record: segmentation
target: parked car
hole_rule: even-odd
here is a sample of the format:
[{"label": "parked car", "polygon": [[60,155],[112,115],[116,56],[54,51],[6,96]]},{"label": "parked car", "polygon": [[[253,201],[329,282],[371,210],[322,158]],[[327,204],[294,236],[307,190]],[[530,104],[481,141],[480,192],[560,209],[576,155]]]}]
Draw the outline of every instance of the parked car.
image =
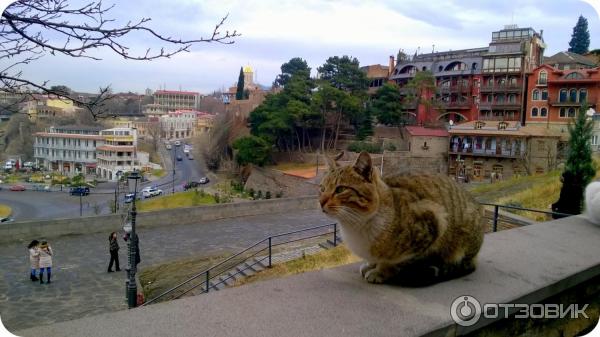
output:
[{"label": "parked car", "polygon": [[13,185],[9,188],[11,192],[12,191],[24,191],[26,190],[25,186],[21,185]]},{"label": "parked car", "polygon": [[0,218],[0,223],[10,222],[14,221],[14,219],[9,217],[3,217],[5,218]]},{"label": "parked car", "polygon": [[199,179],[199,183],[202,184],[206,184],[210,181],[209,180],[207,177],[203,177]]},{"label": "parked car", "polygon": [[32,168],[34,165],[34,163],[30,161],[25,162],[23,163],[23,167],[28,168]]},{"label": "parked car", "polygon": [[178,160],[176,161],[182,161],[182,156],[181,155],[177,155],[176,159]]},{"label": "parked car", "polygon": [[174,142],[175,146],[180,146],[181,144],[182,143],[178,140],[177,140]]},{"label": "parked car", "polygon": [[143,198],[148,198],[160,195],[162,195],[163,191],[154,187],[153,187],[146,189],[142,190],[142,194]]},{"label": "parked car", "polygon": [[197,187],[201,185],[200,182],[196,181],[191,181],[183,185],[184,190],[186,190]]},{"label": "parked car", "polygon": [[166,148],[167,150],[171,150],[172,148],[171,144],[166,144]]},{"label": "parked car", "polygon": [[84,196],[89,195],[90,191],[90,188],[88,187],[83,187],[79,186],[81,187],[72,187],[70,190],[70,194],[73,195]]},{"label": "parked car", "polygon": [[194,159],[192,154],[191,153],[188,155],[188,159],[190,160],[193,160]]}]

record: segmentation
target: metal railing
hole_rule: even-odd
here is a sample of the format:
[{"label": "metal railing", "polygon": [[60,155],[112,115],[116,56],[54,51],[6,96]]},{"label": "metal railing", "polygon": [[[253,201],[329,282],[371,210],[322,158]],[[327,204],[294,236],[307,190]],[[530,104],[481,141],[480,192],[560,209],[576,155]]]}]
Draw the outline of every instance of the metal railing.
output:
[{"label": "metal railing", "polygon": [[557,212],[539,210],[508,205],[502,205],[489,203],[485,203],[481,202],[482,205],[487,206],[493,206],[494,208],[493,215],[491,219],[492,221],[492,232],[497,232],[500,214],[499,213],[500,208],[504,208],[512,210],[526,211],[543,214],[548,215],[556,215],[564,217],[573,216],[573,214],[569,214]]},{"label": "metal railing", "polygon": [[[235,275],[240,274],[256,265],[261,263],[267,259],[266,266],[270,268],[272,266],[273,248],[283,245],[310,239],[329,235],[333,235],[333,240],[330,242],[336,247],[338,243],[338,233],[337,223],[322,225],[278,234],[266,237],[243,250],[229,257],[217,264],[193,276],[142,304],[144,306],[153,303],[168,295],[172,295],[167,299],[177,299],[200,287],[203,293],[207,293],[218,285],[224,283]],[[236,267],[240,267],[235,271],[225,278],[217,281],[216,278],[229,272]],[[318,233],[305,236],[298,237],[299,234],[313,231]],[[262,253],[266,254],[263,257],[258,255]],[[239,266],[246,264],[243,269]],[[332,227],[334,230],[326,230]],[[282,238],[289,238],[283,241]],[[178,293],[173,293],[178,290]]]}]

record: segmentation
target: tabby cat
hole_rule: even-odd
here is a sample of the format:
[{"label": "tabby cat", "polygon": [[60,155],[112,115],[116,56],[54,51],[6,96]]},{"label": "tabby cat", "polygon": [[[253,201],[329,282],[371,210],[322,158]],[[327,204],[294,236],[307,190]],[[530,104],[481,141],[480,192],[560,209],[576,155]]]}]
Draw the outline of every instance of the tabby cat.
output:
[{"label": "tabby cat", "polygon": [[373,165],[369,153],[362,152],[353,165],[341,167],[335,162],[342,154],[334,160],[328,159],[330,168],[321,182],[320,204],[324,213],[340,221],[342,237],[351,251],[368,262],[360,267],[360,274],[370,283],[392,282],[412,286],[424,286],[470,273],[475,269],[476,256],[482,244],[485,224],[482,207],[465,191],[457,184],[446,176],[422,174],[399,175],[382,179]]}]

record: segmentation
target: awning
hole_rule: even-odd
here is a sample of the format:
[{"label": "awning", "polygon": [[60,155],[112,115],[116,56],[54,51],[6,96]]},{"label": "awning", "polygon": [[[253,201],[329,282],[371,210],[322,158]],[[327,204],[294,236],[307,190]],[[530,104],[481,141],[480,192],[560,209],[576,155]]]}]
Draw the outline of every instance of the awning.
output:
[{"label": "awning", "polygon": [[95,163],[88,163],[84,166],[86,166],[86,168],[96,168],[97,164]]}]

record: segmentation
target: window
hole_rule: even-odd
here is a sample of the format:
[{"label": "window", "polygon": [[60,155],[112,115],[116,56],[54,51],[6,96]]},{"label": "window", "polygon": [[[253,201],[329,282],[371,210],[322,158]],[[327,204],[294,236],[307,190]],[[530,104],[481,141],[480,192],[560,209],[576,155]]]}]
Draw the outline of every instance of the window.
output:
[{"label": "window", "polygon": [[532,95],[532,100],[536,101],[539,100],[540,100],[540,91],[538,89],[534,89]]},{"label": "window", "polygon": [[498,125],[498,129],[501,130],[506,130],[506,129],[508,125],[508,123],[504,121],[501,121]]},{"label": "window", "polygon": [[[572,72],[568,74],[563,78],[568,79],[583,79],[584,77],[583,75],[577,72]],[[565,69],[567,69],[566,67],[565,65]]]},{"label": "window", "polygon": [[477,70],[477,67],[479,65],[475,62],[473,63],[472,64],[472,68],[471,66],[472,70]]},{"label": "window", "polygon": [[542,84],[543,85],[547,84],[547,72],[545,71],[540,71],[538,79],[538,84]]},{"label": "window", "polygon": [[481,129],[484,125],[485,127],[485,123],[480,121],[477,121],[475,124],[475,129]]},{"label": "window", "polygon": [[505,102],[505,95],[503,94],[498,94],[497,97],[496,101],[499,103],[501,103]]},{"label": "window", "polygon": [[591,145],[598,145],[598,137],[599,139],[598,135],[593,135],[591,141]]},{"label": "window", "polygon": [[559,95],[559,102],[566,102],[567,100],[567,90],[565,89],[561,89]]},{"label": "window", "polygon": [[537,107],[533,107],[532,109],[531,116],[534,117],[538,117],[538,109]]},{"label": "window", "polygon": [[560,107],[559,113],[559,117],[564,118],[566,117],[566,110],[563,106],[561,109]]},{"label": "window", "polygon": [[540,113],[540,117],[546,117],[547,115],[547,108],[543,107],[542,109],[541,107]]},{"label": "window", "polygon": [[516,95],[514,94],[509,94],[508,97],[508,102],[512,103],[516,103]]},{"label": "window", "polygon": [[504,78],[500,78],[498,81],[498,85],[501,86],[505,86],[506,84],[506,79]]},{"label": "window", "polygon": [[570,89],[569,94],[569,101],[572,102],[576,102],[577,100],[577,90],[575,89]]},{"label": "window", "polygon": [[486,96],[486,102],[491,103],[493,100],[493,95],[489,94]]},{"label": "window", "polygon": [[569,108],[568,109],[567,117],[571,117],[571,118],[576,116],[575,112],[575,108],[571,108],[573,107]]},{"label": "window", "polygon": [[548,100],[548,91],[545,89],[543,89],[541,93],[541,100]]},{"label": "window", "polygon": [[579,92],[579,102],[586,102],[587,100],[587,90],[585,89],[580,89]]}]

